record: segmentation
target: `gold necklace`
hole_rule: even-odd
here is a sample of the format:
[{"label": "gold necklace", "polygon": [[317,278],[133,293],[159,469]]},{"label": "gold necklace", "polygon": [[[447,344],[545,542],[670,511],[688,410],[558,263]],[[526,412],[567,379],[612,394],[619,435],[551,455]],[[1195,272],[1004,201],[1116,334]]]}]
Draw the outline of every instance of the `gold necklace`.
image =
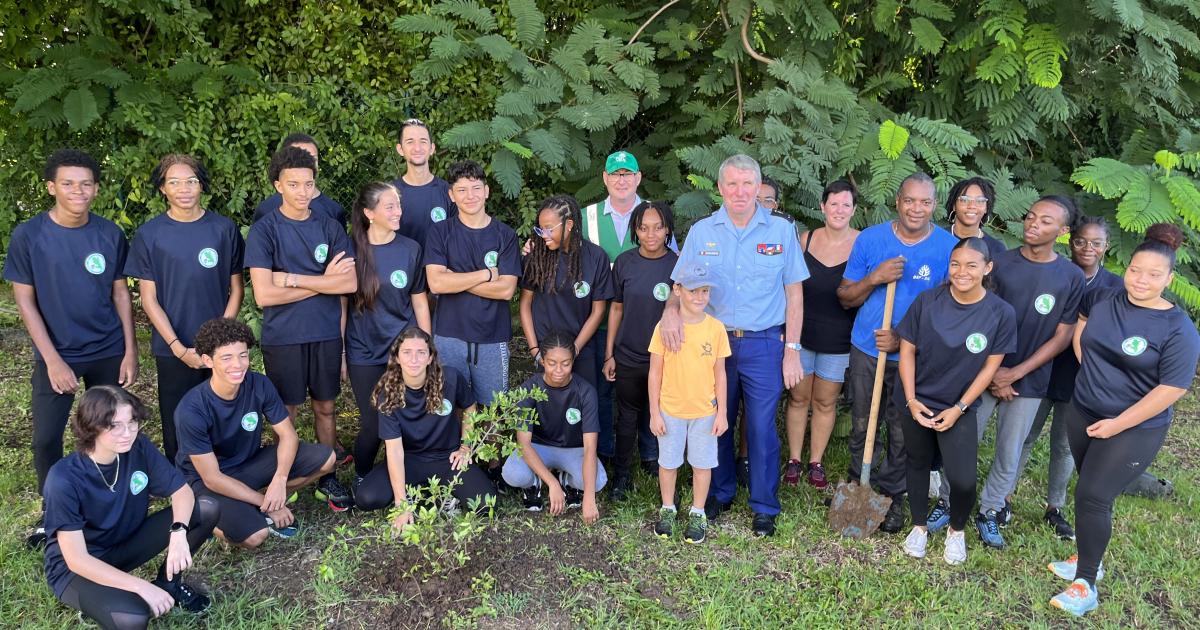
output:
[{"label": "gold necklace", "polygon": [[92,461],[104,484],[110,491],[114,493],[116,492],[115,488],[119,480],[120,464],[120,455],[118,452],[117,459],[116,474],[112,483],[109,484],[98,464],[93,458]]}]

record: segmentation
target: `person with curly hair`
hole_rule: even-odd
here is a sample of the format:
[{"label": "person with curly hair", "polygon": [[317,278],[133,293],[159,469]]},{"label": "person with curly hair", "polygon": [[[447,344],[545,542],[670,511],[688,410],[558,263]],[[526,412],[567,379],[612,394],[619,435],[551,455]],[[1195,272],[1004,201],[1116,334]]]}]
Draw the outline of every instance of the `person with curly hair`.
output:
[{"label": "person with curly hair", "polygon": [[994,257],[1007,249],[1004,243],[987,232],[984,228],[993,216],[996,200],[995,186],[990,180],[976,176],[959,181],[950,189],[945,202],[945,208],[950,225],[948,231],[956,238],[978,237],[984,240]]},{"label": "person with curly hair", "polygon": [[[309,203],[309,207],[320,214],[327,217],[343,227],[347,227],[347,213],[342,205],[328,196],[323,194],[314,184]],[[308,134],[297,132],[285,136],[278,146],[278,150],[293,147],[300,149],[312,156],[315,166],[319,166],[320,153],[316,140]],[[283,194],[277,191],[257,205],[251,223],[255,223],[281,208],[283,204]]]}]

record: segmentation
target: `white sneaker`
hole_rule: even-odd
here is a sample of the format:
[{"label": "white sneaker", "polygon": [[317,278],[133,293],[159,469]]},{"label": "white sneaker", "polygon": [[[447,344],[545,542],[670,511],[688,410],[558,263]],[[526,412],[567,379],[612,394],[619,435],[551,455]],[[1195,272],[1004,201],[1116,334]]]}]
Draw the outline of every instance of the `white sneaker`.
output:
[{"label": "white sneaker", "polygon": [[928,537],[928,535],[926,531],[915,526],[906,538],[903,545],[903,549],[906,554],[912,557],[920,559],[925,557]]},{"label": "white sneaker", "polygon": [[958,565],[964,563],[967,557],[964,532],[962,531],[948,531],[944,551],[944,559],[947,564],[952,565]]}]

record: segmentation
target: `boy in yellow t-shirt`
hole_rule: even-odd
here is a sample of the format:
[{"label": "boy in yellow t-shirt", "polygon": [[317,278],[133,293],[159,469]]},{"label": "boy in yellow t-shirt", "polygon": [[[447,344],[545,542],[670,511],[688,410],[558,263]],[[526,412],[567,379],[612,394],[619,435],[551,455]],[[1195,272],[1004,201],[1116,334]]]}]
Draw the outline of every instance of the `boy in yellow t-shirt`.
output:
[{"label": "boy in yellow t-shirt", "polygon": [[683,463],[685,450],[693,472],[693,505],[689,514],[685,540],[696,545],[704,541],[708,525],[704,509],[711,479],[711,470],[717,466],[717,437],[727,431],[725,358],[732,353],[723,323],[703,311],[709,302],[710,284],[704,266],[684,270],[672,289],[680,301],[680,315],[684,325],[683,342],[678,352],[667,352],[663,344],[659,327],[655,327],[649,347],[650,356],[649,381],[650,428],[659,441],[659,482],[662,504],[655,530],[658,536],[668,538],[673,535],[677,512],[674,503],[677,470]]}]

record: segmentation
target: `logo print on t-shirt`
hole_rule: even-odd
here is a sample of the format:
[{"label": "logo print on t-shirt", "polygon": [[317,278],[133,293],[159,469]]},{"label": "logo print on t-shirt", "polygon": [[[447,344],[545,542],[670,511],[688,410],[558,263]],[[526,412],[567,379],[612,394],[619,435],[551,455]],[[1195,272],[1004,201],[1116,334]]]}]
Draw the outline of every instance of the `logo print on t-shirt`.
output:
[{"label": "logo print on t-shirt", "polygon": [[328,253],[328,244],[322,243],[315,248],[313,252],[314,259],[319,263],[325,263]]},{"label": "logo print on t-shirt", "polygon": [[494,250],[489,250],[485,255],[483,260],[486,267],[495,268],[498,264],[498,253]]},{"label": "logo print on t-shirt", "polygon": [[1043,315],[1050,313],[1053,309],[1056,302],[1055,297],[1051,294],[1042,294],[1035,298],[1034,307],[1037,312]]},{"label": "logo print on t-shirt", "polygon": [[148,483],[148,476],[142,471],[138,470],[131,475],[129,487],[133,495],[137,495],[147,487]]},{"label": "logo print on t-shirt", "polygon": [[445,209],[439,206],[436,206],[431,209],[430,214],[430,219],[435,223],[443,221],[447,218],[447,214]]},{"label": "logo print on t-shirt", "polygon": [[670,289],[666,283],[660,282],[653,287],[652,294],[655,299],[661,302],[665,302],[668,298],[670,293]]},{"label": "logo print on t-shirt", "polygon": [[259,421],[259,417],[257,413],[252,411],[245,414],[241,420],[241,425],[244,430],[249,431],[253,431],[257,428]]},{"label": "logo print on t-shirt", "polygon": [[702,352],[701,353],[701,357],[713,356],[712,347],[711,342],[704,342],[701,347]]},{"label": "logo print on t-shirt", "polygon": [[985,350],[988,344],[988,340],[986,336],[981,333],[976,332],[969,335],[965,341],[965,346],[972,354],[977,354]]},{"label": "logo print on t-shirt", "polygon": [[84,265],[85,269],[90,273],[94,275],[99,275],[105,272],[106,266],[106,260],[102,253],[95,252],[90,254],[85,258]]},{"label": "logo print on t-shirt", "polygon": [[1130,356],[1140,356],[1148,347],[1148,342],[1142,337],[1138,336],[1134,336],[1124,340],[1121,345],[1121,348],[1124,353]]},{"label": "logo print on t-shirt", "polygon": [[579,281],[574,284],[574,293],[576,298],[583,298],[589,295],[591,287],[589,283],[585,281]]},{"label": "logo print on t-shirt", "polygon": [[581,413],[579,409],[573,407],[566,410],[565,417],[568,423],[572,425],[578,424],[581,420]]},{"label": "logo print on t-shirt", "polygon": [[438,415],[443,416],[448,416],[452,410],[452,406],[451,402],[447,399],[443,398],[441,406],[437,412]]},{"label": "logo print on t-shirt", "polygon": [[401,289],[406,287],[408,282],[407,273],[403,270],[394,270],[390,276],[390,281],[393,286]]},{"label": "logo print on t-shirt", "polygon": [[931,279],[931,270],[929,265],[922,265],[918,270],[917,274],[912,277],[913,280],[928,281]]},{"label": "logo print on t-shirt", "polygon": [[211,248],[203,248],[198,255],[198,260],[200,265],[206,268],[213,268],[218,264],[219,256],[215,249]]}]

